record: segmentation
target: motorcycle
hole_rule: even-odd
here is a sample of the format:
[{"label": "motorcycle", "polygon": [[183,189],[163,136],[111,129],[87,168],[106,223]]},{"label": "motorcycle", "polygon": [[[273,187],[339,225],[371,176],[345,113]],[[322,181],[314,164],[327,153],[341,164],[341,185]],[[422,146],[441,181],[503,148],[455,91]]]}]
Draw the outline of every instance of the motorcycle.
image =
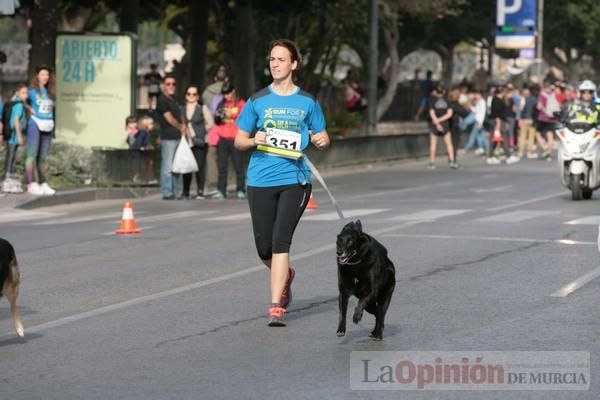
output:
[{"label": "motorcycle", "polygon": [[566,187],[571,190],[572,198],[574,200],[590,199],[594,190],[600,188],[600,129],[593,125],[588,123],[578,122],[570,122],[558,127],[555,132],[560,140],[561,145],[558,154],[558,159],[560,170],[562,184]]}]

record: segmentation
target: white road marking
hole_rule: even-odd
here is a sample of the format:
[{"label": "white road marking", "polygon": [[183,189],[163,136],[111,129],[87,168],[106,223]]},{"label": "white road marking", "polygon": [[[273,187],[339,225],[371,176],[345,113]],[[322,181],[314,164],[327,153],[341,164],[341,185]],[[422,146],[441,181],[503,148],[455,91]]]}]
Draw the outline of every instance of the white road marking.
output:
[{"label": "white road marking", "polygon": [[204,211],[184,211],[172,213],[155,215],[146,217],[139,218],[138,220],[144,222],[152,222],[168,220],[184,218],[195,217],[203,215],[216,213],[213,211],[206,210]]},{"label": "white road marking", "polygon": [[[370,215],[379,213],[389,211],[389,209],[353,209],[351,210],[343,210],[344,217],[347,219],[357,217]],[[327,213],[323,213],[319,214],[311,215],[304,214],[302,218],[303,221],[331,221],[339,219],[337,212],[331,212]]]},{"label": "white road marking", "polygon": [[482,218],[477,219],[474,221],[483,222],[499,222],[512,223],[524,221],[530,219],[541,217],[549,215],[558,214],[560,211],[545,211],[527,210],[522,211],[517,211],[494,215]]},{"label": "white road marking", "polygon": [[[163,291],[142,296],[114,304],[93,309],[80,313],[64,317],[51,321],[28,327],[25,330],[25,334],[31,333],[35,333],[62,326],[75,322],[105,314],[132,306],[141,304],[193,290],[240,277],[256,272],[264,270],[265,266],[261,264],[217,277],[192,283]],[[335,249],[335,244],[328,244],[290,257],[291,261],[296,261],[329,251]],[[369,233],[374,236],[394,231],[429,221],[409,221],[398,225],[373,231]],[[6,340],[14,337],[14,334],[1,336],[0,340]]]},{"label": "white road marking", "polygon": [[442,187],[453,186],[457,182],[451,181],[444,182],[433,184],[414,187],[403,188],[399,189],[395,189],[370,193],[359,195],[349,197],[344,199],[344,201],[350,201],[360,199],[394,194],[395,193],[408,193],[421,190],[425,190]]},{"label": "white road marking", "polygon": [[600,223],[600,215],[595,215],[597,216],[588,216],[581,218],[580,218],[565,222],[564,224],[573,225],[599,225]]},{"label": "white road marking", "polygon": [[249,219],[250,218],[250,214],[249,212],[245,212],[243,213],[233,214],[224,216],[205,218],[201,219],[204,221],[232,221]]},{"label": "white road marking", "polygon": [[434,220],[445,217],[451,216],[458,215],[471,211],[471,209],[429,209],[413,213],[399,215],[390,219],[392,220],[401,221],[429,220]]},{"label": "white road marking", "polygon": [[58,225],[78,223],[85,222],[95,221],[99,220],[112,218],[118,221],[123,213],[117,212],[113,212],[111,213],[99,214],[93,215],[76,217],[64,218],[57,218],[36,222],[31,223],[31,225]]},{"label": "white road marking", "polygon": [[540,239],[530,238],[508,237],[496,237],[476,236],[454,235],[440,235],[418,234],[387,234],[383,237],[413,238],[416,239],[434,239],[457,240],[469,240],[492,241],[518,242],[529,243],[550,243],[568,245],[596,245],[595,242],[576,241],[563,239]]},{"label": "white road marking", "polygon": [[21,221],[26,221],[45,218],[51,218],[66,214],[63,213],[35,211],[14,209],[9,209],[5,210],[0,210],[0,223],[16,222]]},{"label": "white road marking", "polygon": [[507,185],[503,186],[491,188],[471,189],[472,192],[477,193],[484,193],[497,192],[508,191],[506,190],[511,189],[515,186],[513,185]]},{"label": "white road marking", "polygon": [[492,208],[488,209],[488,211],[498,211],[511,208],[519,207],[525,205],[558,197],[564,196],[568,192],[563,191],[552,194],[538,197],[527,200],[506,205]]},{"label": "white road marking", "polygon": [[594,279],[600,276],[600,267],[587,273],[570,283],[562,287],[562,288],[551,294],[552,297],[565,297],[584,286],[585,285],[590,282]]}]

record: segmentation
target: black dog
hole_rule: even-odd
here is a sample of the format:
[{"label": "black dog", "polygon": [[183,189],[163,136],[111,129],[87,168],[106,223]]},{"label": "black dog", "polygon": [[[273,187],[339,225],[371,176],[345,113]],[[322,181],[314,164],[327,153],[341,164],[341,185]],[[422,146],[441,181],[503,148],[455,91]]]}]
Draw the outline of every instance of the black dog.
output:
[{"label": "black dog", "polygon": [[0,239],[0,296],[5,295],[9,302],[12,316],[16,331],[19,336],[24,336],[24,330],[16,303],[20,286],[20,275],[16,255],[13,246],[7,241],[3,239]]},{"label": "black dog", "polygon": [[339,309],[340,315],[337,336],[344,336],[346,331],[346,316],[349,296],[354,295],[359,299],[353,315],[353,323],[359,323],[365,310],[376,317],[375,329],[370,333],[370,337],[380,341],[383,337],[384,320],[395,286],[395,266],[388,257],[386,248],[371,236],[363,232],[361,222],[357,221],[346,224],[337,237],[337,255],[339,299]]}]

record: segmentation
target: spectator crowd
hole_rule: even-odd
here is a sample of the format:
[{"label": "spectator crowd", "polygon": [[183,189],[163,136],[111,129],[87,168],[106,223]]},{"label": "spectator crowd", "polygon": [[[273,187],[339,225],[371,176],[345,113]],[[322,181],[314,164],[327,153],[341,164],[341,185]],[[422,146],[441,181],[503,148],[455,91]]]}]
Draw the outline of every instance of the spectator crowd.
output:
[{"label": "spectator crowd", "polygon": [[[563,82],[545,82],[541,85],[525,85],[519,89],[510,84],[492,86],[486,93],[470,89],[468,85],[459,85],[448,91],[438,85],[432,85],[429,95],[423,97],[415,118],[419,117],[423,109],[428,109],[427,117],[430,137],[430,150],[428,168],[436,169],[436,151],[438,138],[442,139],[446,147],[450,167],[455,169],[460,167],[456,156],[472,152],[485,159],[486,164],[496,165],[504,163],[509,164],[519,162],[522,158],[552,160],[552,152],[554,144],[554,130],[559,122],[557,117],[566,106],[579,98],[581,94],[574,87]],[[463,134],[467,136],[463,147],[461,138]]]}]

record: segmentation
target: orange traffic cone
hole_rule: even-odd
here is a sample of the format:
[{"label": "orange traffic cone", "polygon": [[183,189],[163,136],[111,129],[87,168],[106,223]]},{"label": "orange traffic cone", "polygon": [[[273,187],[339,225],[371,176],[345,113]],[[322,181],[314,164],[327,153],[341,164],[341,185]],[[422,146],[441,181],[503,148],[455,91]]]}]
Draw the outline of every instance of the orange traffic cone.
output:
[{"label": "orange traffic cone", "polygon": [[133,210],[130,202],[127,202],[124,204],[122,217],[119,229],[114,232],[117,234],[139,234],[142,230],[137,228],[135,222],[133,214]]},{"label": "orange traffic cone", "polygon": [[309,201],[306,208],[310,210],[311,209],[318,209],[319,207],[316,203],[312,194],[310,195]]}]

